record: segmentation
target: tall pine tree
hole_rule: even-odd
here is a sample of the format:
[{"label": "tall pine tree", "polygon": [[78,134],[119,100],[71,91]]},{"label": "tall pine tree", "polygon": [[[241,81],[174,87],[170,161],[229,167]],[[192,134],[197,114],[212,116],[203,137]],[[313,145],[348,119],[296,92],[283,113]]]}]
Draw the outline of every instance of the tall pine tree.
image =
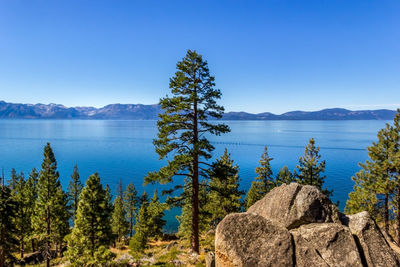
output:
[{"label": "tall pine tree", "polygon": [[230,213],[239,212],[241,209],[241,198],[244,192],[239,189],[239,167],[234,162],[225,148],[223,156],[222,155],[212,166],[209,172],[210,177],[209,188],[210,186],[209,200],[207,205],[209,213],[211,214],[211,224],[215,226],[227,215]]},{"label": "tall pine tree", "polygon": [[123,201],[119,195],[114,199],[114,206],[111,224],[112,222],[112,231],[116,238],[116,244],[120,244],[125,236],[127,234],[129,225],[127,220],[126,219],[126,212],[125,210]]},{"label": "tall pine tree", "polygon": [[9,187],[3,184],[0,184],[0,267],[12,266],[15,261],[15,258],[12,253],[17,246],[18,242],[15,238],[17,231],[14,222],[16,215],[17,204],[11,195],[11,191]]},{"label": "tall pine tree", "polygon": [[73,265],[100,266],[113,258],[113,254],[107,249],[111,243],[113,238],[111,226],[112,207],[110,204],[109,193],[101,184],[99,175],[96,173],[89,177],[81,193],[74,227],[71,233],[66,238],[68,245],[68,249],[65,254],[67,258]]},{"label": "tall pine tree", "polygon": [[297,181],[298,183],[306,185],[312,185],[317,187],[324,192],[328,196],[332,194],[332,192],[322,188],[324,181],[326,177],[323,174],[325,170],[325,165],[326,165],[325,161],[321,161],[321,156],[319,152],[320,151],[319,147],[315,146],[315,141],[312,137],[306,147],[305,145],[305,151],[303,156],[299,158],[299,163],[296,167],[298,171],[296,175]]},{"label": "tall pine tree", "polygon": [[70,210],[71,218],[73,222],[75,219],[79,201],[79,197],[83,187],[82,183],[80,179],[79,171],[77,165],[75,165],[71,177],[68,187],[68,203]]},{"label": "tall pine tree", "polygon": [[129,237],[133,237],[133,231],[134,221],[137,214],[137,210],[140,203],[140,200],[137,194],[137,190],[136,189],[132,183],[128,184],[124,193],[124,201],[125,209],[127,213],[127,217],[129,224]]},{"label": "tall pine tree", "polygon": [[151,219],[151,215],[149,211],[149,202],[147,193],[143,191],[140,201],[141,205],[138,212],[136,219],[136,223],[134,227],[135,233],[133,237],[131,238],[129,246],[133,252],[142,252],[146,248],[148,240],[150,237],[151,229],[150,225]]},{"label": "tall pine tree", "polygon": [[252,183],[248,193],[245,200],[246,204],[246,210],[251,206],[257,201],[264,197],[271,189],[275,187],[275,184],[273,174],[270,163],[274,158],[269,157],[268,153],[267,146],[265,146],[264,151],[259,162],[260,166],[255,169],[256,174],[258,175]]},{"label": "tall pine tree", "polygon": [[51,147],[48,142],[44,149],[44,157],[37,185],[37,190],[38,196],[35,207],[34,225],[37,239],[42,245],[42,247],[46,261],[46,266],[50,267],[51,251],[52,246],[57,244],[61,239],[60,222],[68,220],[68,216],[65,217],[65,211],[67,210],[66,203],[63,199],[65,194],[62,190],[59,178],[59,174],[57,171],[57,163]]},{"label": "tall pine tree", "polygon": [[160,118],[157,123],[158,129],[158,138],[153,141],[160,159],[171,157],[168,161],[168,165],[162,168],[157,172],[149,173],[145,179],[145,183],[159,182],[163,184],[171,182],[173,177],[178,176],[184,176],[189,178],[192,184],[192,247],[195,252],[199,253],[199,177],[200,165],[207,165],[206,161],[211,158],[211,152],[215,149],[206,137],[211,134],[218,135],[229,131],[229,127],[224,124],[209,123],[209,119],[217,119],[221,118],[224,110],[223,107],[218,105],[216,101],[221,97],[221,92],[215,88],[214,77],[210,75],[207,62],[203,60],[202,56],[198,54],[194,51],[188,50],[185,58],[177,64],[177,71],[174,77],[170,79],[170,87],[173,97],[168,96],[160,100],[160,104],[163,112],[159,114]]}]

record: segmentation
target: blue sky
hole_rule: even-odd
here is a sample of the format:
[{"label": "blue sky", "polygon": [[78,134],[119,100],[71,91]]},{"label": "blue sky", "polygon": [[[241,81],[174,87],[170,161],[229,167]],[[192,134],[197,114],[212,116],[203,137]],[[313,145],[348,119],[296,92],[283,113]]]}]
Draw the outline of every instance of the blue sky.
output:
[{"label": "blue sky", "polygon": [[0,4],[0,99],[11,102],[34,103],[59,103],[69,106],[93,105],[98,107],[111,103],[157,103],[159,98],[167,94],[169,78],[175,73],[175,63],[184,56],[187,49],[197,50],[209,62],[210,70],[216,77],[217,87],[223,91],[222,103],[228,111],[270,112],[279,113],[291,110],[314,110],[333,107],[355,109],[400,108],[400,1],[347,1],[320,0],[312,1],[286,1],[282,0],[258,1],[187,1],[151,1],[103,1],[99,0],[87,1],[2,0]]}]

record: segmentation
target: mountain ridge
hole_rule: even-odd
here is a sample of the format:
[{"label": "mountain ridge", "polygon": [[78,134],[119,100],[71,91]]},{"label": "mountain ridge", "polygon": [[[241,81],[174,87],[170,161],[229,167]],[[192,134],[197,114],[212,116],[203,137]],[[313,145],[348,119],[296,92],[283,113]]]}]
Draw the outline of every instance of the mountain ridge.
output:
[{"label": "mountain ridge", "polygon": [[[161,111],[160,105],[155,104],[151,105],[137,104],[110,104],[100,108],[90,107],[67,107],[63,105],[51,103],[49,104],[32,104],[10,103],[4,101],[0,101],[0,119],[83,119],[124,120],[154,120],[158,118],[157,116]],[[331,108],[317,111],[290,111],[279,115],[268,112],[255,114],[242,111],[238,112],[228,112],[223,115],[223,120],[389,120],[393,119],[396,112],[395,110],[382,109],[374,110],[356,110],[354,111],[342,108]]]}]

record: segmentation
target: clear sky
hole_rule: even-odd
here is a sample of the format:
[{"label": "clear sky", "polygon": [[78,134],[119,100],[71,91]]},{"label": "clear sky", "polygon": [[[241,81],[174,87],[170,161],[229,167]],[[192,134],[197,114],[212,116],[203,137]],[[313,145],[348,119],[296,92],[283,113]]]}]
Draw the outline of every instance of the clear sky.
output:
[{"label": "clear sky", "polygon": [[153,104],[168,93],[169,78],[175,73],[175,63],[184,56],[187,49],[193,49],[202,54],[209,63],[210,69],[223,93],[222,103],[227,111],[270,112],[281,113],[291,110],[314,110],[333,107],[355,109],[400,108],[400,1],[370,0],[325,0],[305,1],[285,0],[245,1],[189,0],[131,1],[111,0],[107,1],[67,0],[46,1],[42,0],[1,0],[0,5],[0,99],[11,102],[28,103],[59,103],[69,106],[101,106],[112,103],[134,103]]}]

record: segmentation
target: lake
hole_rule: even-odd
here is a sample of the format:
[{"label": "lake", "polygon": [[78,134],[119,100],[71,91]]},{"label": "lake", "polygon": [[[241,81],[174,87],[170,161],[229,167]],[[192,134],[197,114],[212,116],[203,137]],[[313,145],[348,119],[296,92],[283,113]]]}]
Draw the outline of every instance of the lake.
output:
[{"label": "lake", "polygon": [[[157,133],[156,121],[68,120],[0,120],[0,168],[4,168],[6,177],[9,178],[11,167],[28,174],[33,167],[40,169],[43,149],[47,141],[51,143],[58,163],[58,168],[63,188],[66,189],[74,165],[77,164],[83,181],[92,173],[98,172],[104,184],[109,184],[115,195],[116,184],[121,180],[125,186],[132,181],[140,193],[145,189],[151,197],[155,188],[162,190],[171,186],[143,186],[143,177],[150,171],[158,170],[164,163],[159,161],[152,142]],[[220,156],[226,147],[240,168],[241,188],[247,191],[255,175],[254,170],[266,144],[269,149],[269,155],[274,159],[271,163],[275,175],[282,166],[287,165],[292,171],[298,162],[298,158],[304,153],[304,147],[311,137],[315,138],[323,159],[326,160],[326,188],[334,190],[333,201],[340,201],[340,210],[343,210],[348,194],[352,189],[353,184],[351,177],[359,170],[358,163],[367,159],[366,147],[376,140],[377,131],[385,126],[386,121],[367,121],[226,121],[231,128],[231,132],[222,136],[210,138],[215,146],[214,157]],[[173,232],[177,227],[176,215],[179,211],[175,209],[166,213],[168,223],[166,229]]]}]

